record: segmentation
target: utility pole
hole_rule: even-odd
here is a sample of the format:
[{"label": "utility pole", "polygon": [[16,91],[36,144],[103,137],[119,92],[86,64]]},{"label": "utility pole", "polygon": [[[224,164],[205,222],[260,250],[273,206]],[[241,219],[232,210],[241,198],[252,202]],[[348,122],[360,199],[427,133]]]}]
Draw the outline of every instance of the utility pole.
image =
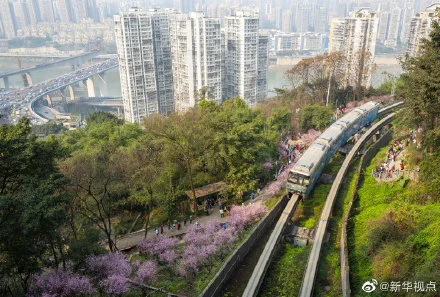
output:
[{"label": "utility pole", "polygon": [[328,107],[330,94],[331,82],[331,78],[332,74],[330,71],[329,80],[327,93],[326,102],[326,107]]},{"label": "utility pole", "polygon": [[394,97],[396,88],[397,80],[397,78],[394,78],[393,81],[391,91],[391,96]]}]

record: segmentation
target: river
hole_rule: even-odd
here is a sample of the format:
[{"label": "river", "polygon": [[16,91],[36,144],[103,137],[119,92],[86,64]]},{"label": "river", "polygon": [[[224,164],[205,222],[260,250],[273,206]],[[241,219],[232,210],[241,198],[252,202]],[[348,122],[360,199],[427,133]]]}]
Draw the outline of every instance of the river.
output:
[{"label": "river", "polygon": [[[388,55],[390,56],[378,56],[376,59],[376,69],[374,73],[372,83],[375,88],[385,81],[387,77],[387,72],[397,76],[402,72],[401,68],[394,56]],[[283,61],[283,65],[277,65],[271,64],[268,68],[268,90],[274,90],[274,88],[287,88],[290,86],[285,76],[285,72],[293,66],[299,59],[292,59],[294,60]],[[53,66],[55,67],[46,68],[41,70],[33,71],[32,76],[33,82],[36,83],[59,76],[72,70],[72,66]],[[119,71],[117,69],[109,71],[105,75],[105,79],[107,83],[107,93],[102,95],[113,97],[120,97],[121,93]],[[15,58],[6,58],[2,57],[0,60],[0,73],[8,72],[10,71],[19,69],[17,59]],[[20,88],[22,85],[20,76],[14,76],[9,79],[10,85],[13,88]],[[35,60],[22,58],[20,60],[23,68],[42,63],[41,61],[37,62]],[[0,83],[0,87],[3,87],[3,82],[1,79]],[[274,95],[271,92],[267,95]],[[86,66],[87,64],[82,65]]]}]

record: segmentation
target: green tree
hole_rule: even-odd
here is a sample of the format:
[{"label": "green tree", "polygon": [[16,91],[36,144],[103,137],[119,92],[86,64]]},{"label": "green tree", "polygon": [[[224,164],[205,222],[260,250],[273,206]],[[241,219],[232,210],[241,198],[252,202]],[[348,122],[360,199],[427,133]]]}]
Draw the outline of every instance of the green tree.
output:
[{"label": "green tree", "polygon": [[69,189],[74,195],[74,201],[78,213],[86,218],[97,227],[105,234],[108,246],[111,251],[117,250],[112,219],[121,205],[128,196],[127,188],[123,182],[127,180],[126,173],[125,159],[121,158],[120,152],[118,149],[98,147],[96,148],[76,152],[62,164],[62,172],[70,179]]},{"label": "green tree", "polygon": [[144,120],[143,125],[148,133],[165,144],[166,154],[166,158],[172,159],[182,164],[186,168],[188,181],[192,193],[191,204],[192,210],[197,211],[194,177],[194,170],[199,157],[205,149],[205,144],[208,136],[206,128],[199,124],[200,117],[196,109],[191,109],[183,114],[173,114],[169,117],[165,117],[158,115],[149,117]]},{"label": "green tree", "polygon": [[289,109],[285,108],[273,108],[271,114],[267,121],[272,130],[280,133],[284,132],[290,128],[291,124],[292,116],[292,112]]},{"label": "green tree", "polygon": [[213,97],[211,88],[208,86],[204,86],[197,92],[197,96],[196,97],[197,101],[196,104],[204,100],[206,100],[210,101]]},{"label": "green tree", "polygon": [[127,123],[122,125],[111,116],[104,115],[99,122],[90,121],[86,129],[79,129],[82,131],[73,131],[65,134],[63,141],[71,155],[62,162],[61,166],[62,172],[70,179],[69,189],[73,195],[74,207],[73,215],[84,217],[102,231],[106,238],[107,243],[111,251],[116,250],[115,237],[115,232],[112,219],[117,215],[118,211],[125,208],[125,200],[129,195],[128,181],[132,174],[129,170],[128,159],[123,156],[127,147],[133,145],[143,133],[139,126]]},{"label": "green tree", "polygon": [[203,126],[207,128],[213,136],[207,144],[206,153],[224,169],[224,179],[230,186],[237,199],[241,198],[244,193],[255,188],[258,182],[258,175],[262,173],[262,165],[267,158],[274,155],[275,150],[274,139],[269,139],[264,131],[265,121],[264,115],[261,112],[253,110],[245,103],[243,99],[237,97],[228,100],[221,105],[220,112],[209,113],[204,110],[203,115],[204,122]]},{"label": "green tree", "polygon": [[9,294],[21,294],[20,291],[26,291],[30,277],[34,273],[39,271],[43,267],[49,265],[48,256],[52,256],[54,261],[52,265],[58,266],[61,262],[65,264],[64,258],[63,241],[59,229],[65,222],[65,209],[68,202],[64,193],[65,180],[63,176],[57,173],[56,158],[63,155],[56,138],[50,138],[46,141],[39,141],[31,133],[30,121],[23,117],[16,126],[8,125],[0,126],[0,268],[0,294],[2,289],[6,289]]},{"label": "green tree", "polygon": [[331,121],[332,113],[329,108],[323,106],[317,105],[310,105],[303,108],[300,113],[300,129],[305,132],[311,129],[321,130],[328,126]]},{"label": "green tree", "polygon": [[434,129],[439,126],[440,104],[439,97],[440,99],[440,26],[438,22],[433,22],[430,38],[423,41],[421,48],[420,56],[414,57],[407,57],[402,64],[405,73],[402,75],[403,85],[399,93],[399,97],[405,100],[405,104],[403,116],[407,125],[413,128],[421,128],[426,132]]},{"label": "green tree", "polygon": [[166,191],[166,183],[162,178],[163,173],[162,158],[161,154],[163,150],[162,144],[149,137],[142,137],[135,145],[124,152],[124,156],[128,161],[128,167],[127,169],[132,175],[130,179],[131,195],[134,199],[145,207],[145,238],[147,235],[150,218],[150,215],[154,208],[158,203],[159,198],[162,193]]},{"label": "green tree", "polygon": [[88,125],[95,125],[107,122],[112,122],[118,125],[121,125],[125,122],[114,115],[108,112],[100,111],[89,114],[86,118],[86,121]]},{"label": "green tree", "polygon": [[63,132],[67,130],[62,124],[63,123],[58,123],[54,121],[49,121],[48,123],[41,125],[37,125],[32,127],[32,133],[36,134],[37,135],[41,135],[41,134],[46,136],[52,134],[58,134]]}]

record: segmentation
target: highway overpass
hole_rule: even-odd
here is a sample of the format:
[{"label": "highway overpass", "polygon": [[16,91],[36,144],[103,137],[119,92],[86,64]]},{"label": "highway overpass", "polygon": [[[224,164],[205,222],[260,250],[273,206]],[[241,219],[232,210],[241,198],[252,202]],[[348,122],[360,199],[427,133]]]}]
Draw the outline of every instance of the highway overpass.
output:
[{"label": "highway overpass", "polygon": [[[9,77],[17,75],[21,75],[24,87],[29,87],[27,86],[33,85],[32,80],[31,72],[36,70],[40,70],[45,68],[54,66],[60,64],[73,61],[78,61],[82,63],[83,59],[88,59],[96,56],[99,54],[99,50],[94,52],[89,52],[85,53],[75,56],[66,57],[53,62],[38,65],[22,69],[12,71],[5,73],[0,74],[0,79],[3,79],[5,88],[7,91],[9,88]],[[15,57],[14,55],[10,57]]]}]

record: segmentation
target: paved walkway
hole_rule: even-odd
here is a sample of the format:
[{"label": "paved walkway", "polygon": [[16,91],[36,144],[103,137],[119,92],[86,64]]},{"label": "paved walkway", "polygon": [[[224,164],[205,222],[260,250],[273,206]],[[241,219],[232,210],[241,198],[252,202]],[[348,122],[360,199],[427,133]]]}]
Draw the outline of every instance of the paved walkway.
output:
[{"label": "paved walkway", "polygon": [[[295,165],[292,163],[278,176],[277,180],[272,182],[255,195],[254,201],[260,201],[264,202],[272,197],[285,187],[289,170]],[[145,229],[144,229],[119,237],[116,241],[116,245],[119,250],[123,250],[131,248],[137,245],[144,237]],[[192,225],[197,221],[202,225],[210,221],[215,221],[222,222],[226,220],[226,217],[221,219],[218,205],[215,205],[212,210],[209,216],[193,217]],[[176,236],[185,234],[190,226],[189,220],[188,218],[185,227],[182,221],[180,231],[175,228],[169,231],[167,225],[164,225],[164,235],[169,236]],[[147,235],[147,238],[156,237],[155,228],[149,228]],[[249,198],[244,204],[252,203],[252,202]]]},{"label": "paved walkway", "polygon": [[[198,221],[201,226],[209,221],[215,221],[222,222],[226,220],[226,218],[221,218],[218,206],[216,207],[214,207],[211,212],[211,215],[207,216],[195,217],[193,215],[193,220],[191,224],[189,222],[189,218],[188,218],[185,226],[181,221],[181,226],[179,232],[176,227],[168,230],[168,226],[164,224],[164,228],[163,235],[170,236],[172,237],[185,234],[191,225],[193,225]],[[123,250],[131,248],[137,245],[140,241],[144,239],[145,229],[144,229],[128,234],[122,236],[117,239],[116,244],[119,250]],[[155,232],[155,228],[148,228],[147,238],[152,238],[157,236]],[[160,229],[158,226],[159,232],[160,234]]]}]

